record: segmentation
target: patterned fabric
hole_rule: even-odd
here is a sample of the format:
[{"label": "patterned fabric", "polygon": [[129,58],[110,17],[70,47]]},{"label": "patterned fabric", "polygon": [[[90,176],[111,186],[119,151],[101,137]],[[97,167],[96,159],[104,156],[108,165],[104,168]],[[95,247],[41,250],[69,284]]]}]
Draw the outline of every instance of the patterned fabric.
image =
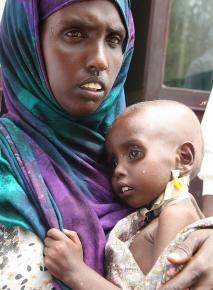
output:
[{"label": "patterned fabric", "polygon": [[22,290],[26,289],[27,290],[33,289],[40,290],[53,290],[54,288],[52,278],[48,272],[44,265],[43,254],[43,245],[40,239],[36,235],[29,231],[24,230],[19,227],[14,227],[8,228],[4,226],[0,226],[0,256],[1,260],[0,265],[0,289]]},{"label": "patterned fabric", "polygon": [[173,180],[169,182],[168,183],[164,192],[155,200],[148,207],[144,207],[140,209],[140,213],[145,221],[146,223],[152,220],[159,215],[162,210],[169,205],[171,205],[189,197],[190,196],[189,191],[189,182],[190,178],[188,175],[177,179],[181,186],[179,189],[174,186],[174,182]]},{"label": "patterned fabric", "polygon": [[114,199],[104,163],[103,150],[105,134],[114,119],[125,108],[125,101],[123,88],[133,50],[134,29],[128,0],[119,0],[115,1],[123,16],[128,33],[124,48],[124,57],[122,66],[111,91],[96,112],[85,117],[74,117],[62,111],[49,88],[40,49],[39,36],[39,23],[42,18],[52,13],[61,7],[75,1],[56,0],[52,1],[40,0],[7,0],[0,28],[0,61],[3,73],[3,90],[7,112],[0,120],[0,223],[10,227],[16,225],[34,232],[42,241],[49,227],[65,228],[74,230],[79,233],[83,245],[86,263],[99,272],[103,273],[104,250],[106,239],[105,235],[119,219],[129,213],[129,209]]},{"label": "patterned fabric", "polygon": [[[148,289],[152,290],[157,289],[161,284],[166,282],[178,272],[182,267],[176,268],[169,264],[166,258],[167,256],[179,242],[184,240],[188,236],[192,229],[197,229],[197,223],[195,226],[189,227],[183,231],[177,237],[174,242],[171,243],[158,260],[148,275],[144,275],[136,262],[129,248],[134,239],[143,229],[149,222],[159,215],[163,208],[172,205],[190,197],[188,190],[188,177],[178,178],[183,185],[182,189],[175,189],[171,180],[168,184],[164,193],[162,193],[152,205],[150,209],[143,208],[133,213],[119,221],[113,229],[110,234],[107,242],[105,251],[107,279],[124,290],[139,290]],[[205,228],[205,220],[198,225],[203,225]],[[211,224],[213,226],[213,219]]]},{"label": "patterned fabric", "polygon": [[[108,279],[120,287],[124,290],[155,290],[160,289],[163,284],[164,284],[178,273],[183,267],[182,265],[177,266],[170,264],[167,259],[168,254],[173,252],[175,248],[189,236],[193,232],[197,230],[208,228],[213,228],[213,218],[212,217],[201,220],[199,220],[193,224],[183,229],[162,253],[149,273],[145,277],[142,272],[137,272],[131,275],[125,285],[124,283],[122,282],[126,280],[124,273],[122,275],[117,269],[117,275],[113,277],[109,271]],[[135,278],[141,281],[136,284],[134,278]],[[132,266],[132,259],[128,265]],[[135,264],[133,270],[137,270]],[[130,282],[134,282],[131,286]],[[121,273],[122,271],[121,267],[120,269]],[[121,276],[123,280],[121,280]],[[109,253],[106,254],[109,255]]]}]

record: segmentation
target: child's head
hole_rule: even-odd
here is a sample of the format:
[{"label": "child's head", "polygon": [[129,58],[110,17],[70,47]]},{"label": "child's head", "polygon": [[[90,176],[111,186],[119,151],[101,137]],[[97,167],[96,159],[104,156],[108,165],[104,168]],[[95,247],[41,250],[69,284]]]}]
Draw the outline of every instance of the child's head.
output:
[{"label": "child's head", "polygon": [[180,176],[189,175],[191,179],[197,174],[202,160],[203,143],[200,125],[199,121],[191,109],[181,103],[173,101],[160,100],[143,102],[129,107],[116,119],[109,131],[106,140],[106,147],[109,162],[112,168],[112,185],[115,193],[128,204],[134,208],[138,208],[149,203],[157,197],[164,191],[167,184],[171,179],[171,171],[175,169],[180,170]]}]

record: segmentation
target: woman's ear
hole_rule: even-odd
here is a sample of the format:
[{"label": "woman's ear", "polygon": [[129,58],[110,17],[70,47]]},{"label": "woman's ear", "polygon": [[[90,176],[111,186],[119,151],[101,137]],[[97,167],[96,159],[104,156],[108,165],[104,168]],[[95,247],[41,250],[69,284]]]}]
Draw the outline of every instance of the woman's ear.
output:
[{"label": "woman's ear", "polygon": [[176,159],[176,169],[179,169],[180,171],[180,175],[182,176],[190,174],[192,170],[194,164],[195,154],[195,150],[194,145],[190,142],[186,142],[184,143],[178,147],[176,154],[177,154]]}]

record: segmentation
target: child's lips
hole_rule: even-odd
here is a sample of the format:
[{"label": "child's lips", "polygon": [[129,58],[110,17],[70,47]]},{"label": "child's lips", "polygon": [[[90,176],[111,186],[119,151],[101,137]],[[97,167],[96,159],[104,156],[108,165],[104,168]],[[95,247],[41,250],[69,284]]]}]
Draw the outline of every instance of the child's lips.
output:
[{"label": "child's lips", "polygon": [[121,188],[121,192],[124,193],[133,189],[134,188],[132,188],[128,186],[122,186]]},{"label": "child's lips", "polygon": [[120,187],[118,189],[118,194],[121,198],[129,195],[133,189],[133,188],[125,184],[126,185],[122,184],[124,185],[120,185]]}]

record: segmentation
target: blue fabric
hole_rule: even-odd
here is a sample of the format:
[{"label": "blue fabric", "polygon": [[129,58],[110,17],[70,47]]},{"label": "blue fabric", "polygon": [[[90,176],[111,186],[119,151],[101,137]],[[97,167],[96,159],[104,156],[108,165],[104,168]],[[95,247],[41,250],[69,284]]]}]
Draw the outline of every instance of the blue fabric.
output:
[{"label": "blue fabric", "polygon": [[[44,15],[49,15],[65,4],[69,4],[74,1],[11,0],[7,0],[0,28],[0,61],[3,73],[3,89],[7,113],[0,120],[0,167],[1,173],[0,182],[0,223],[8,225],[18,225],[34,232],[43,240],[47,230],[52,227],[72,229],[78,232],[83,245],[86,262],[97,271],[103,274],[103,267],[104,249],[106,240],[105,236],[118,220],[126,215],[130,211],[125,206],[120,204],[113,196],[106,169],[103,151],[105,133],[115,118],[125,108],[124,85],[133,50],[134,36],[134,28],[131,14],[127,0],[115,1],[122,13],[129,34],[125,43],[123,63],[112,89],[97,111],[85,117],[73,117],[61,109],[53,96],[48,84],[40,49],[39,32],[39,22]],[[45,7],[45,3],[51,5]]]}]

